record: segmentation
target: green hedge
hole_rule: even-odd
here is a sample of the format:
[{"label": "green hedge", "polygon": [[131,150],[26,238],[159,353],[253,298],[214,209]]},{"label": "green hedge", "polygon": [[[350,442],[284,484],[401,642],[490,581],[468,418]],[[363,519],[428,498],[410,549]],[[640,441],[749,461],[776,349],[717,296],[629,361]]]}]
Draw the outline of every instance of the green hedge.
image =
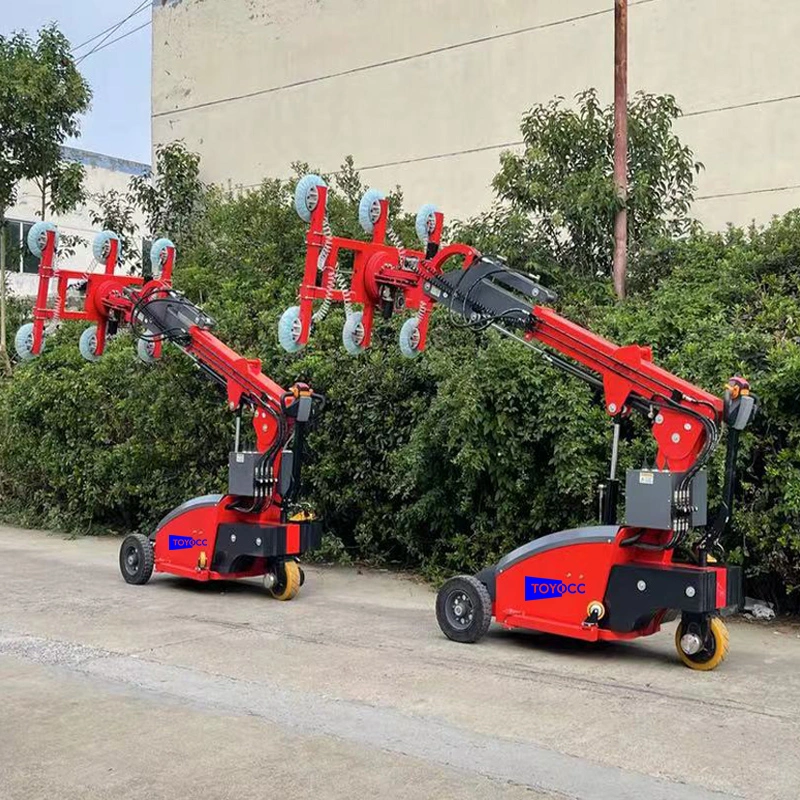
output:
[{"label": "green hedge", "polygon": [[[277,319],[294,299],[302,271],[305,229],[291,207],[291,185],[273,180],[249,195],[235,199],[211,193],[195,243],[179,253],[175,283],[217,319],[219,337],[235,348],[262,359],[265,372],[285,384],[304,379],[326,394],[330,403],[310,438],[311,456],[305,472],[309,497],[323,516],[335,550],[360,559],[422,568],[432,575],[477,569],[516,545],[548,532],[590,520],[595,516],[595,487],[607,469],[611,427],[598,399],[581,384],[553,371],[525,348],[490,333],[477,335],[452,328],[443,310],[436,311],[426,354],[412,362],[401,357],[396,343],[401,319],[380,324],[372,350],[356,360],[344,354],[340,339],[343,316],[335,312],[315,330],[310,345],[300,358],[286,355],[277,345]],[[800,420],[798,402],[800,351],[794,341],[800,320],[800,215],[792,213],[761,231],[697,232],[676,241],[666,240],[637,255],[632,272],[648,278],[624,305],[613,302],[608,279],[571,281],[562,274],[560,311],[614,341],[650,343],[659,364],[717,394],[733,372],[747,375],[763,402],[763,413],[743,440],[741,489],[728,546],[734,559],[742,560],[741,541],[746,536],[748,590],[793,609],[800,605]],[[134,361],[132,340],[122,334],[98,364],[83,363],[77,351],[78,326],[66,324],[48,343],[43,357],[16,367],[13,378],[0,385],[0,494],[4,518],[75,531],[150,530],[163,514],[192,495],[223,489],[233,425],[218,391],[175,349],[160,364],[149,368]],[[532,268],[539,258],[537,244],[522,217],[496,211],[453,232],[495,253],[502,248],[513,266]],[[654,449],[646,428],[638,423],[622,448],[622,468],[652,460]],[[336,233],[356,236],[355,190],[332,197],[331,212]],[[712,467],[713,494],[718,498],[721,452]],[[408,240],[409,220],[399,226]]]}]

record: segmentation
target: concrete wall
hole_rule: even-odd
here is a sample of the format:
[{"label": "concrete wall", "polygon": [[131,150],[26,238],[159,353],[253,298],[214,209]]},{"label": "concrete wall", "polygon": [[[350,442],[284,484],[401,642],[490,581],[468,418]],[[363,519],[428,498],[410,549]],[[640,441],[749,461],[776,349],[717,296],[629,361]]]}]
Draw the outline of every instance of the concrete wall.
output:
[{"label": "concrete wall", "polygon": [[[63,148],[64,159],[83,163],[86,172],[85,187],[88,195],[98,195],[110,190],[126,192],[131,175],[141,174],[149,169],[148,165],[72,148]],[[93,263],[92,242],[99,229],[91,224],[89,213],[90,206],[97,207],[90,198],[88,204],[77,208],[71,213],[60,216],[49,216],[48,220],[57,224],[60,234],[81,237],[75,248],[75,255],[59,265],[66,268],[88,270]],[[34,224],[41,219],[41,196],[34,182],[23,182],[18,188],[16,204],[5,214],[8,220]],[[37,274],[14,272],[15,264],[9,264],[7,278],[10,289],[17,295],[26,296],[36,294]],[[138,214],[135,221],[140,231],[144,232],[144,219]]]},{"label": "concrete wall", "polygon": [[[366,183],[387,189],[401,184],[410,210],[424,202],[438,202],[449,215],[466,216],[488,207],[492,198],[489,182],[497,169],[499,153],[519,140],[519,117],[534,103],[596,86],[606,102],[613,96],[613,0],[225,0],[153,0],[153,143],[182,138],[201,154],[205,179],[225,185],[252,186],[266,176],[287,176],[292,160],[303,160],[324,171],[334,171],[347,153],[353,155]],[[762,220],[800,204],[800,58],[800,4],[795,0],[630,0],[630,88],[673,93],[685,111],[677,131],[707,168],[700,178],[695,214],[711,227]]]}]

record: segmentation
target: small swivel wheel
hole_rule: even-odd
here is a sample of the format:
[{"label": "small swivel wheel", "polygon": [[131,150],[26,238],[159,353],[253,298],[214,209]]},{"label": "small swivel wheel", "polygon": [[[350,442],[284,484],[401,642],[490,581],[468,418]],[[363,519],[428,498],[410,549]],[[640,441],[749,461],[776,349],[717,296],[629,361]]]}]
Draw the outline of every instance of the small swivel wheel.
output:
[{"label": "small swivel wheel", "polygon": [[152,574],[154,566],[154,556],[152,543],[147,536],[140,534],[130,534],[124,539],[120,549],[119,560],[120,568],[123,578],[127,583],[135,585],[142,585],[148,582]]},{"label": "small swivel wheel", "polygon": [[436,617],[442,632],[451,640],[463,643],[474,643],[485,635],[490,626],[492,614],[492,602],[485,585],[473,576],[462,575],[449,579],[438,592],[436,602]]},{"label": "small swivel wheel", "polygon": [[684,614],[676,631],[675,640],[676,649],[683,663],[691,669],[702,671],[709,671],[715,669],[726,658],[729,648],[729,633],[726,625],[719,617],[701,618],[695,615]]},{"label": "small swivel wheel", "polygon": [[292,600],[297,594],[303,582],[304,577],[301,569],[296,561],[283,561],[276,564],[275,577],[275,582],[268,590],[271,595],[276,599],[283,601]]}]

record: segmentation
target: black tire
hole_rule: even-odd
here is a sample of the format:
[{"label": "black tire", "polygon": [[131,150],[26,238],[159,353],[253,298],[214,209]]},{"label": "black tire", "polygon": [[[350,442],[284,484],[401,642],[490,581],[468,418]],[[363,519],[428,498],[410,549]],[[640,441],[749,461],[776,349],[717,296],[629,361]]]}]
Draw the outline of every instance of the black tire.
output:
[{"label": "black tire", "polygon": [[436,614],[438,623],[443,633],[451,640],[463,643],[474,643],[484,636],[489,628],[492,616],[492,602],[485,585],[473,576],[462,575],[449,579],[438,591],[436,603]]},{"label": "black tire", "polygon": [[141,534],[130,534],[124,539],[120,549],[119,560],[120,570],[125,581],[130,584],[137,585],[142,585],[148,582],[152,574],[154,566],[154,558],[153,547],[148,537]]}]

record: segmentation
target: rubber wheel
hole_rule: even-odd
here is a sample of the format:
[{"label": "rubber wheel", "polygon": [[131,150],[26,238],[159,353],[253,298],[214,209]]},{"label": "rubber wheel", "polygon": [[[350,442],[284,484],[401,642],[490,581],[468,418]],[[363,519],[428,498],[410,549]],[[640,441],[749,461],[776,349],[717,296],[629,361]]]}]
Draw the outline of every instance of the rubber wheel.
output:
[{"label": "rubber wheel", "polygon": [[106,230],[96,235],[92,245],[93,255],[96,261],[100,263],[104,263],[108,257],[110,242],[113,240],[117,242],[117,264],[121,260],[122,252],[122,246],[120,238],[114,231]]},{"label": "rubber wheel", "polygon": [[675,642],[676,649],[683,663],[691,669],[702,671],[709,671],[715,669],[727,656],[729,649],[729,634],[726,624],[718,617],[712,617],[709,621],[709,631],[707,640],[704,647],[698,653],[691,655],[684,652],[680,644],[681,638],[687,631],[686,623],[683,619],[676,629]]},{"label": "rubber wheel", "polygon": [[418,237],[423,246],[427,245],[430,233],[432,233],[435,222],[435,214],[438,210],[437,206],[433,204],[425,204],[419,210],[415,219],[415,229]]},{"label": "rubber wheel", "polygon": [[302,330],[302,325],[300,319],[300,306],[291,306],[281,316],[278,326],[278,337],[280,345],[286,352],[295,353],[303,349],[304,345],[298,341]]},{"label": "rubber wheel", "polygon": [[348,315],[342,331],[342,341],[346,351],[351,355],[358,356],[366,350],[362,345],[364,337],[364,330],[362,320],[363,316],[363,312],[359,311]]},{"label": "rubber wheel", "polygon": [[[34,358],[36,354],[33,353],[33,341],[34,323],[30,322],[23,325],[19,328],[15,336],[15,349],[18,356],[23,362]],[[45,341],[43,337],[41,350],[44,350]]]},{"label": "rubber wheel", "polygon": [[302,582],[300,566],[294,561],[286,561],[277,564],[276,574],[277,580],[274,586],[268,590],[274,598],[283,601],[287,601],[293,599],[299,591]]},{"label": "rubber wheel", "polygon": [[155,342],[150,340],[139,338],[136,346],[137,358],[143,363],[148,365],[152,364],[157,360],[155,354]]},{"label": "rubber wheel", "polygon": [[310,222],[313,212],[316,208],[319,202],[319,197],[318,188],[327,186],[320,176],[313,174],[308,174],[298,181],[295,191],[295,209],[299,217],[306,222]]},{"label": "rubber wheel", "polygon": [[161,277],[169,248],[176,249],[172,241],[166,238],[160,238],[153,243],[150,252],[150,259],[153,277],[157,279]]},{"label": "rubber wheel", "polygon": [[359,204],[358,216],[360,225],[366,234],[372,234],[375,226],[379,220],[381,215],[381,209],[380,202],[385,197],[383,193],[375,189],[369,189],[362,197]]},{"label": "rubber wheel", "polygon": [[41,258],[46,244],[47,232],[54,231],[56,239],[56,247],[58,244],[58,231],[53,223],[46,221],[41,221],[33,225],[28,234],[27,239],[28,250],[35,256]]},{"label": "rubber wheel", "polygon": [[436,617],[442,632],[451,640],[463,643],[474,643],[484,636],[489,628],[492,616],[492,602],[485,585],[473,576],[462,575],[449,579],[439,590],[436,601]]},{"label": "rubber wheel", "polygon": [[399,337],[399,345],[401,353],[404,357],[411,359],[415,358],[420,355],[419,344],[420,340],[419,327],[419,320],[413,317],[406,320],[401,329]]},{"label": "rubber wheel", "polygon": [[123,540],[120,550],[119,558],[120,570],[125,581],[130,584],[142,585],[148,582],[152,574],[154,566],[154,557],[152,544],[147,536],[140,534],[130,534]]},{"label": "rubber wheel", "polygon": [[83,331],[79,340],[79,350],[81,355],[86,361],[95,362],[99,360],[100,356],[96,354],[97,344],[97,326],[91,326]]}]

